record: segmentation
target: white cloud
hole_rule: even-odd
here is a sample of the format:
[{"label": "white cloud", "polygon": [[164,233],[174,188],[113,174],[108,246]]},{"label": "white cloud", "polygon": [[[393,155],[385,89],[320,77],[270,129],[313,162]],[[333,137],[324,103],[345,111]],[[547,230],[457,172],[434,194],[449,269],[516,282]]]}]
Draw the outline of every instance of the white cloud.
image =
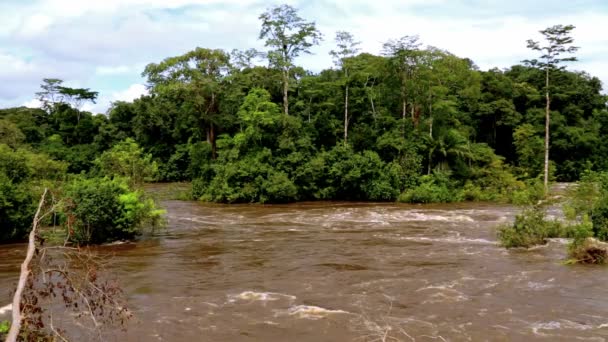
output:
[{"label": "white cloud", "polygon": [[111,75],[122,74],[127,73],[131,71],[131,68],[127,66],[123,65],[118,65],[120,66],[100,66],[96,68],[96,73],[102,75]]},{"label": "white cloud", "polygon": [[[27,4],[0,1],[0,64],[0,106],[25,102],[37,89],[43,77],[63,78],[67,83],[102,91],[103,98],[93,108],[103,112],[109,102],[127,97],[128,89],[133,94],[144,89],[135,85],[123,90],[113,89],[107,84],[113,80],[120,84],[142,83],[139,74],[147,63],[159,61],[166,57],[181,54],[197,46],[222,49],[262,47],[264,43],[257,39],[259,28],[258,15],[271,4],[261,0],[114,0],[95,1],[41,0]],[[328,52],[332,49],[335,30],[350,30],[361,42],[363,51],[378,53],[386,40],[406,35],[419,34],[423,43],[445,49],[460,56],[470,58],[482,68],[508,67],[524,59],[535,57],[535,53],[526,49],[526,38],[539,38],[538,30],[557,23],[576,25],[575,36],[580,62],[571,65],[570,69],[583,69],[603,79],[608,89],[608,67],[603,61],[608,52],[608,11],[599,0],[588,0],[579,8],[573,3],[556,4],[548,0],[534,2],[519,0],[507,2],[495,0],[460,1],[454,0],[385,0],[380,3],[371,3],[365,0],[286,0],[298,8],[303,17],[315,21],[326,37],[321,46],[313,48],[314,55],[301,57],[297,63],[316,72],[332,65]],[[548,3],[554,4],[541,13],[538,9]]]},{"label": "white cloud", "polygon": [[125,89],[125,90],[112,93],[111,97],[113,101],[131,101],[135,99],[140,97],[140,96],[148,94],[148,90],[146,89],[145,85],[141,84],[134,84]]},{"label": "white cloud", "polygon": [[34,14],[24,19],[24,20],[19,32],[21,35],[30,36],[36,35],[42,33],[48,29],[54,21],[50,16],[42,14]]},{"label": "white cloud", "polygon": [[123,90],[111,92],[105,94],[101,93],[95,104],[91,103],[87,103],[83,105],[82,110],[87,111],[94,113],[105,113],[110,106],[112,102],[123,101],[130,102],[144,95],[148,95],[148,91],[144,84],[137,83],[131,85],[127,88]]},{"label": "white cloud", "polygon": [[42,103],[37,99],[32,99],[30,100],[25,102],[21,105],[30,108],[40,108],[42,107]]}]

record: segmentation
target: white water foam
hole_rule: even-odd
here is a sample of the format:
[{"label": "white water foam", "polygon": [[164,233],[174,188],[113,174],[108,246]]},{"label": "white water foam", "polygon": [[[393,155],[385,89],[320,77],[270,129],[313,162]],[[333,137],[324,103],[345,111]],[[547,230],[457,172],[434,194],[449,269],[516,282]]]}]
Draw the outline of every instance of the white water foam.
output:
[{"label": "white water foam", "polygon": [[341,310],[333,310],[320,307],[317,306],[301,305],[291,307],[286,310],[277,311],[277,316],[281,315],[285,315],[294,316],[301,319],[310,319],[315,320],[324,318],[330,315],[337,314],[349,314],[349,312]]},{"label": "white water foam", "polygon": [[553,286],[555,285],[548,284],[544,284],[542,283],[529,281],[527,285],[529,286],[527,287],[533,290],[542,290],[555,287]]},{"label": "white water foam", "polygon": [[247,301],[251,302],[256,301],[264,301],[262,302],[271,301],[275,301],[283,299],[288,299],[286,300],[292,301],[297,298],[294,296],[280,293],[268,292],[243,291],[242,293],[228,296],[228,302],[233,303],[237,301]]},{"label": "white water foam", "polygon": [[[478,244],[495,245],[498,243],[486,239],[478,238],[466,238],[458,236],[456,237],[434,238],[421,236],[412,236],[414,237],[406,236],[402,236],[398,237],[390,237],[390,238],[399,240],[403,240],[421,242],[436,242],[440,243],[463,244]],[[386,238],[386,236],[376,235],[374,237]]]},{"label": "white water foam", "polygon": [[8,304],[8,305],[1,307],[0,308],[0,315],[2,315],[8,312],[12,311],[12,304]]},{"label": "white water foam", "polygon": [[464,222],[471,223],[476,221],[471,216],[466,214],[462,211],[441,211],[435,210],[431,211],[417,210],[375,210],[368,208],[351,208],[347,209],[337,209],[335,213],[316,215],[310,211],[303,214],[294,214],[266,215],[266,219],[272,218],[271,222],[285,222],[319,226],[328,228],[332,227],[337,223],[349,223],[366,224],[386,226],[392,223],[411,222],[426,222],[430,221],[451,222]]},{"label": "white water foam", "polygon": [[596,327],[592,325],[583,324],[563,319],[559,321],[539,322],[531,324],[531,328],[534,334],[542,336],[550,336],[550,334],[544,333],[542,331],[546,331],[568,329],[582,331],[594,329],[601,329],[603,325],[600,325]]}]

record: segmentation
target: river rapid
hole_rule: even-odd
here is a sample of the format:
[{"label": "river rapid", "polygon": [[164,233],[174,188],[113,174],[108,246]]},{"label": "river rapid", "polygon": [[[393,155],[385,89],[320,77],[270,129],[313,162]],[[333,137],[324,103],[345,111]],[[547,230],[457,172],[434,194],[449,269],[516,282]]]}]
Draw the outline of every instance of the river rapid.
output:
[{"label": "river rapid", "polygon": [[[511,221],[517,209],[509,206],[475,203],[440,205],[418,205],[323,202],[282,205],[215,205],[184,201],[162,201],[167,211],[168,227],[157,236],[133,243],[99,248],[105,253],[113,254],[111,274],[118,278],[127,295],[130,308],[135,315],[126,332],[114,332],[109,339],[119,341],[483,341],[605,341],[608,337],[608,268],[562,265],[566,252],[565,241],[557,240],[530,250],[505,250],[496,244],[496,226]],[[9,303],[11,288],[15,284],[26,245],[0,245],[0,306]],[[0,314],[0,320],[8,318],[7,312]]]}]

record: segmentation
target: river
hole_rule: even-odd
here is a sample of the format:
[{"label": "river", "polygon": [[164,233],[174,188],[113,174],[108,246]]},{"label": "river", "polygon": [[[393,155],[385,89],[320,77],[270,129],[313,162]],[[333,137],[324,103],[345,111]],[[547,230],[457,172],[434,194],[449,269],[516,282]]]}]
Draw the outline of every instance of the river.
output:
[{"label": "river", "polygon": [[[114,254],[111,271],[121,282],[135,316],[125,333],[116,332],[111,339],[118,341],[380,341],[518,341],[536,340],[557,341],[603,341],[608,339],[608,269],[602,267],[562,265],[566,252],[565,241],[556,240],[528,251],[516,250],[508,251],[496,245],[495,226],[512,220],[517,209],[510,206],[478,203],[421,205],[321,202],[284,205],[213,205],[194,202],[169,200],[161,203],[167,210],[168,228],[157,236],[129,244],[102,247],[103,251]],[[11,287],[16,281],[25,245],[0,245],[0,305],[10,302]]]}]

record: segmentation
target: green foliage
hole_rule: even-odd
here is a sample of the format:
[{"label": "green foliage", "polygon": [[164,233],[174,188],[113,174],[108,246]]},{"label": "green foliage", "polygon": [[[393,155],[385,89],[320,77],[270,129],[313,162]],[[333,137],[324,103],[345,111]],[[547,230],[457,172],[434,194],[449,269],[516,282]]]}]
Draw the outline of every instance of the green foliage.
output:
[{"label": "green foliage", "polygon": [[517,215],[513,224],[499,227],[498,232],[498,238],[500,242],[504,247],[509,248],[521,247],[528,248],[537,245],[545,244],[548,238],[565,237],[570,237],[570,230],[565,228],[556,220],[550,221],[545,219],[545,213],[543,209],[539,207],[532,207]]},{"label": "green foliage", "polygon": [[570,189],[567,196],[568,200],[564,206],[564,211],[568,219],[575,221],[590,218],[592,225],[593,236],[603,241],[608,241],[608,173],[604,172],[600,173],[588,171],[584,171],[582,176],[581,181]]},{"label": "green foliage", "polygon": [[77,178],[68,185],[64,195],[65,204],[63,211],[65,218],[65,225],[68,230],[70,240],[78,244],[96,244],[115,241],[132,239],[141,234],[145,228],[153,228],[161,222],[163,211],[156,208],[152,200],[144,198],[142,193],[138,191],[131,191],[125,179],[119,178],[110,179],[106,178]]},{"label": "green foliage", "polygon": [[120,142],[111,149],[103,153],[95,162],[101,175],[110,176],[127,177],[135,184],[140,184],[144,182],[153,180],[158,170],[157,164],[151,160],[152,158],[151,154],[146,154],[133,139],[129,138],[124,141]]},{"label": "green foliage", "polygon": [[4,144],[0,144],[0,241],[21,239],[25,237],[31,225],[36,206],[37,197],[39,193],[39,185],[44,182],[51,182],[60,180],[65,177],[67,167],[65,163],[50,159],[46,154],[36,153],[21,147],[14,150]]},{"label": "green foliage", "polygon": [[591,211],[591,218],[593,225],[593,230],[594,236],[603,241],[608,241],[608,196],[604,195],[593,207]]},{"label": "green foliage", "polygon": [[525,182],[524,188],[514,189],[509,199],[510,202],[517,205],[533,205],[537,203],[544,198],[544,187],[542,182],[538,179],[530,179]]},{"label": "green foliage", "polygon": [[444,203],[457,201],[461,199],[461,194],[457,191],[456,191],[446,175],[441,173],[434,173],[436,174],[422,176],[420,179],[420,184],[415,188],[407,190],[400,195],[398,200],[401,202],[412,203]]},{"label": "green foliage", "polygon": [[10,240],[17,240],[25,237],[31,226],[36,206],[33,189],[25,183],[17,183],[9,178],[5,173],[0,171],[0,242]]},{"label": "green foliage", "polygon": [[531,124],[526,123],[520,126],[514,131],[513,136],[518,158],[518,164],[522,174],[531,177],[537,177],[542,173],[544,144],[542,138]]},{"label": "green foliage", "polygon": [[171,181],[171,182],[187,180],[191,178],[189,170],[191,163],[190,150],[190,146],[185,144],[175,146],[175,152],[170,157],[168,161],[159,165],[157,174],[158,178],[167,181]]},{"label": "green foliage", "polygon": [[[297,58],[312,51],[322,38],[314,22],[302,18],[293,6],[272,6],[259,16],[261,25],[260,36],[268,50],[261,54],[252,49],[232,52],[200,47],[146,66],[143,73],[151,93],[129,102],[115,102],[106,115],[96,115],[79,109],[84,102],[97,100],[97,93],[86,88],[67,88],[60,79],[44,79],[37,96],[44,109],[16,108],[0,109],[0,171],[15,185],[65,180],[66,174],[129,177],[133,185],[148,181],[193,181],[193,196],[209,201],[232,202],[286,202],[300,200],[398,200],[407,202],[498,201],[526,204],[538,203],[544,194],[537,178],[543,173],[546,90],[551,94],[550,173],[559,181],[576,181],[586,169],[597,171],[608,169],[608,147],[602,143],[608,135],[608,109],[600,80],[586,73],[567,71],[555,65],[568,60],[555,55],[505,69],[478,70],[473,61],[425,44],[415,35],[386,41],[382,54],[358,53],[358,43],[350,33],[338,30],[332,55],[335,66],[314,73],[296,65]],[[586,207],[598,237],[606,238],[604,217],[608,216],[600,200]],[[560,32],[567,34],[573,27],[558,25],[542,32],[547,37]],[[268,57],[268,66],[254,66],[255,58]],[[546,73],[538,68],[550,68],[551,88],[546,89]],[[545,49],[532,41],[530,48]],[[550,50],[551,54],[569,52]]]},{"label": "green foliage", "polygon": [[6,321],[0,321],[0,338],[4,338],[10,329],[10,322]]},{"label": "green foliage", "polygon": [[17,147],[20,144],[25,140],[25,136],[17,126],[17,125],[10,121],[2,119],[0,119],[0,144],[5,144],[13,148]]},{"label": "green foliage", "polygon": [[608,262],[608,245],[600,242],[592,238],[595,233],[594,223],[590,220],[588,216],[584,215],[581,222],[572,227],[572,241],[568,246],[568,252],[569,260],[566,262],[572,264],[578,263],[589,264],[604,264]]},{"label": "green foliage", "polygon": [[272,156],[269,150],[264,150],[257,153],[248,155],[240,160],[214,165],[215,176],[207,185],[203,179],[193,181],[193,197],[211,201],[232,203],[245,202],[258,202],[262,203],[269,202],[273,203],[295,201],[297,194],[297,190],[295,186],[285,173],[275,170],[271,164]]}]

